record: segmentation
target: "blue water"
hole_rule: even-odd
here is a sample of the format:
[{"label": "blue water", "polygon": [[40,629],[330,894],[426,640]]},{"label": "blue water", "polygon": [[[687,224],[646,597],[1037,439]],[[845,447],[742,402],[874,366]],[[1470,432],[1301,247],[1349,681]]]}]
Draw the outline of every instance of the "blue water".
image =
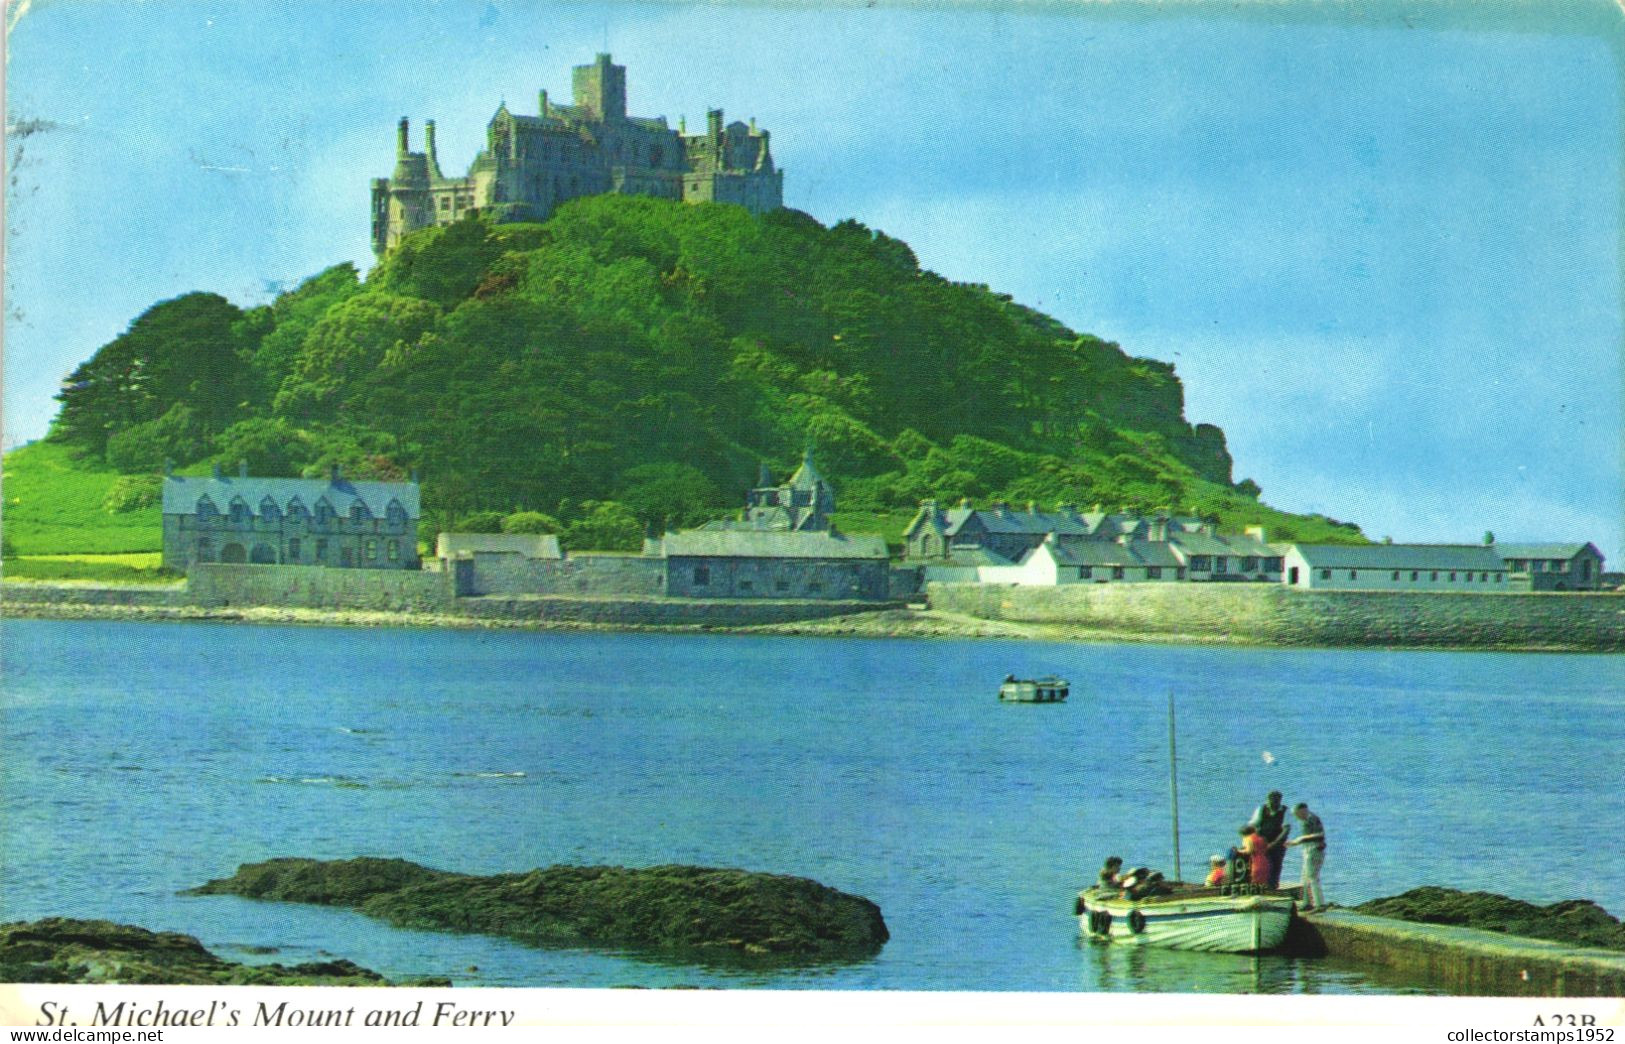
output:
[{"label": "blue water", "polygon": [[[1321,813],[1332,841],[1323,876],[1332,900],[1347,904],[1433,882],[1545,901],[1583,896],[1625,913],[1625,810],[1619,756],[1625,745],[1625,657],[1412,652],[1247,650],[1138,645],[356,629],[4,620],[0,920],[56,915],[105,918],[193,934],[229,959],[295,961],[340,954],[391,976],[438,975],[468,985],[1329,992],[1426,989],[1334,962],[1179,954],[1080,941],[1070,903],[1107,854],[1170,868],[1166,697],[1177,694],[1183,869],[1193,875],[1273,788]],[[537,949],[487,937],[401,931],[344,910],[175,894],[250,861],[285,855],[339,858],[392,855],[447,869],[487,874],[559,863],[699,863],[803,875],[877,901],[893,935],[878,957],[857,963],[765,971],[668,964],[616,952]],[[1001,705],[994,694],[1009,671],[1070,676],[1074,695],[1064,706]]]}]

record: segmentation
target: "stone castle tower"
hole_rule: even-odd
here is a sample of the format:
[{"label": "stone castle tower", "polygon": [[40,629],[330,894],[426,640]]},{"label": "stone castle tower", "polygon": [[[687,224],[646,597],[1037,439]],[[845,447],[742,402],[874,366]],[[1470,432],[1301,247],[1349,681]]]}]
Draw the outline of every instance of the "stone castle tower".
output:
[{"label": "stone castle tower", "polygon": [[705,132],[689,135],[684,127],[670,129],[664,118],[627,117],[625,67],[612,64],[609,54],[599,54],[593,64],[573,68],[573,105],[552,104],[545,90],[540,92],[538,116],[515,116],[502,104],[488,125],[487,144],[462,179],[442,175],[436,154],[434,121],[426,123],[424,152],[410,152],[408,119],[402,118],[398,126],[396,167],[391,177],[372,181],[372,235],[374,251],[381,256],[415,228],[449,224],[475,208],[505,221],[540,221],[567,199],[605,193],[646,195],[688,202],[727,202],[761,213],[782,207],[782,174],[771,158],[768,132],[740,122],[724,125],[721,109],[709,110]]}]

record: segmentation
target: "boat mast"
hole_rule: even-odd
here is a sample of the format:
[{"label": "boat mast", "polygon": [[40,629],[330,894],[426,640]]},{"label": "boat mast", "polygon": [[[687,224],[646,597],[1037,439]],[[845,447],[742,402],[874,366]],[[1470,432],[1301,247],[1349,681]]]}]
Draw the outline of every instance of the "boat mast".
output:
[{"label": "boat mast", "polygon": [[1170,770],[1170,782],[1172,818],[1173,860],[1175,873],[1173,879],[1177,881],[1183,879],[1180,870],[1179,813],[1174,697],[1171,689],[1168,696],[1168,723]]}]

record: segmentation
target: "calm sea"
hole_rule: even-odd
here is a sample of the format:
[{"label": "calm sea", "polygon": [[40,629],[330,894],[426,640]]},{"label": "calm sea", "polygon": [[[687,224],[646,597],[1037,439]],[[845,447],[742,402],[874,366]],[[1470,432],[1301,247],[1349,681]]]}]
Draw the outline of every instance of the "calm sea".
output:
[{"label": "calm sea", "polygon": [[[355,629],[5,620],[4,657],[0,920],[55,915],[104,918],[193,934],[228,959],[292,962],[339,954],[391,976],[444,975],[461,984],[546,986],[701,985],[868,989],[1394,992],[1425,988],[1334,962],[1180,954],[1080,942],[1071,900],[1108,853],[1171,870],[1166,699],[1177,696],[1183,869],[1193,875],[1274,788],[1322,814],[1332,840],[1324,875],[1332,899],[1346,904],[1432,882],[1544,901],[1584,896],[1625,914],[1624,656],[1250,650],[1139,645]],[[537,949],[486,937],[399,931],[347,911],[175,893],[250,861],[285,855],[340,857],[399,856],[439,868],[486,874],[556,864],[709,864],[807,876],[878,902],[893,936],[868,962],[766,972],[662,963],[611,952]],[[1052,706],[1000,705],[996,685],[1007,674],[1059,673],[1074,680],[1071,702]]]}]

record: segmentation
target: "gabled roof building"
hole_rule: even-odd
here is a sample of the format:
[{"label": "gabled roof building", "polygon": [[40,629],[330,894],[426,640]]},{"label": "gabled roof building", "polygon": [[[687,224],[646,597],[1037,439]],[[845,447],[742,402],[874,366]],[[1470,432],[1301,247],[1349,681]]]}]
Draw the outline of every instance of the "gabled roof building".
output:
[{"label": "gabled roof building", "polygon": [[244,466],[235,477],[225,476],[217,466],[210,478],[165,474],[162,497],[164,567],[181,571],[196,563],[294,564],[348,568],[419,569],[417,542],[420,502],[417,482],[356,482],[343,478],[337,467],[324,479],[249,477]]}]

